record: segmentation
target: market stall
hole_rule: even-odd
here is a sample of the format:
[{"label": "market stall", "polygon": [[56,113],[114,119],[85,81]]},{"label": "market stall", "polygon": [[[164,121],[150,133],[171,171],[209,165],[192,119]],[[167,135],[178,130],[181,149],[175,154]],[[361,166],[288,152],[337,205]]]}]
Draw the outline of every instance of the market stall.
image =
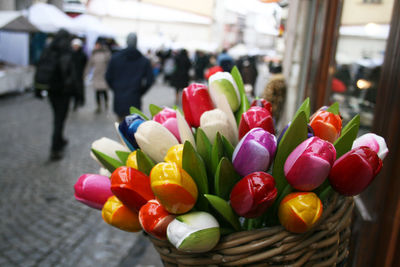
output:
[{"label": "market stall", "polygon": [[0,14],[0,94],[17,91],[21,91],[31,86],[33,80],[34,70],[33,66],[29,66],[29,33],[38,31],[39,30],[25,18],[21,12],[15,11],[1,11]]}]

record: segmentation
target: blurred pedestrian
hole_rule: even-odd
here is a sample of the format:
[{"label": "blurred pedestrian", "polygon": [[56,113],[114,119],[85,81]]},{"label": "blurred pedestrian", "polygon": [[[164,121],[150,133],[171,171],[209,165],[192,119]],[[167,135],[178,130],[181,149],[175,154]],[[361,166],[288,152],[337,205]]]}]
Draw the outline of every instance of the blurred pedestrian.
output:
[{"label": "blurred pedestrian", "polygon": [[100,113],[102,109],[102,101],[104,104],[104,109],[107,110],[108,108],[108,85],[105,79],[105,75],[107,68],[109,62],[111,57],[111,54],[107,47],[106,48],[100,40],[96,41],[95,46],[85,71],[85,77],[92,71],[92,86],[95,90],[96,105],[96,113]]},{"label": "blurred pedestrian", "polygon": [[137,35],[134,33],[130,33],[127,38],[127,48],[120,51],[114,54],[113,55],[108,65],[105,78],[108,84],[114,93],[114,111],[117,115],[120,122],[123,120],[125,116],[129,114],[129,110],[131,106],[141,109],[141,98],[147,91],[154,82],[154,78],[150,61],[137,50]]},{"label": "blurred pedestrian", "polygon": [[189,82],[189,71],[191,67],[191,63],[189,59],[187,50],[185,49],[181,49],[178,53],[175,58],[175,69],[172,75],[171,80],[171,85],[175,88],[176,92],[176,96],[175,103],[177,105],[179,104],[180,94],[180,93],[184,88],[188,86]]},{"label": "blurred pedestrian", "polygon": [[74,112],[79,107],[83,106],[85,102],[84,78],[84,72],[87,61],[87,57],[85,53],[83,51],[83,43],[81,39],[77,38],[76,38],[72,40],[71,45],[73,50],[72,54],[72,58],[73,66],[74,66],[77,77],[76,78],[76,94],[73,99],[73,104],[74,102],[73,108]]},{"label": "blurred pedestrian", "polygon": [[195,78],[197,82],[203,82],[204,80],[205,69],[207,68],[209,64],[209,60],[206,54],[202,51],[198,50],[195,55],[194,64],[195,74]]},{"label": "blurred pedestrian", "polygon": [[[60,160],[63,156],[64,149],[68,142],[63,135],[64,126],[68,113],[70,99],[77,95],[77,77],[75,68],[72,60],[71,35],[65,30],[60,30],[55,35],[51,43],[44,50],[36,67],[35,82],[36,87],[35,90],[46,89],[53,113],[53,130],[50,154],[50,160]],[[36,96],[41,97],[42,95],[39,91]]]},{"label": "blurred pedestrian", "polygon": [[251,96],[254,97],[255,95],[255,85],[258,74],[257,67],[256,57],[254,56],[244,56],[238,59],[237,66],[241,74],[243,79],[243,83],[250,86],[251,88]]},{"label": "blurred pedestrian", "polygon": [[223,49],[221,53],[218,55],[217,60],[217,65],[222,67],[222,69],[226,72],[230,72],[233,67],[234,63],[234,61],[232,57],[228,54],[227,49]]}]

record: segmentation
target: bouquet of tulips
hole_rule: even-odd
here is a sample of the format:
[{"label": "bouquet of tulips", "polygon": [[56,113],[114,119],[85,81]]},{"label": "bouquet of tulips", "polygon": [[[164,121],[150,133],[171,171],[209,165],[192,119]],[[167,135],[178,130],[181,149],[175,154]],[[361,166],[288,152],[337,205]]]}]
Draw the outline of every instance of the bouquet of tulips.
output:
[{"label": "bouquet of tulips", "polygon": [[277,138],[270,103],[263,99],[256,99],[250,104],[245,93],[242,78],[236,67],[230,72],[218,72],[209,77],[208,86],[195,83],[184,89],[182,95],[182,111],[177,108],[160,107],[150,104],[151,119],[136,108],[131,108],[131,113],[116,127],[121,143],[107,138],[102,138],[94,142],[91,147],[92,157],[102,165],[101,174],[83,174],[74,186],[76,199],[96,209],[101,209],[104,221],[122,230],[134,232],[143,230],[155,238],[167,240],[179,250],[189,252],[203,252],[211,250],[218,242],[221,236],[229,233],[281,224],[287,230],[294,233],[303,233],[311,229],[319,220],[325,205],[329,203],[329,196],[334,192],[347,196],[358,195],[371,183],[382,167],[382,161],[388,152],[384,138],[370,133],[356,139],[359,126],[358,114],[343,129],[338,103],[320,109],[310,116],[309,99],[305,100],[291,121]]}]

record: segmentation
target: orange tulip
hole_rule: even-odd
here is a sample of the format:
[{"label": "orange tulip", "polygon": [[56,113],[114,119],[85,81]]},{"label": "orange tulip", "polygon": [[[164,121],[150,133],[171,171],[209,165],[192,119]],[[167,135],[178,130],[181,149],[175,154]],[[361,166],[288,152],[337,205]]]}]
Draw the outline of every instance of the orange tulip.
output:
[{"label": "orange tulip", "polygon": [[141,230],[141,226],[138,218],[138,214],[134,212],[122,204],[122,203],[116,196],[111,196],[104,205],[102,211],[102,216],[105,222],[115,227],[125,231],[132,232],[137,232]]},{"label": "orange tulip", "polygon": [[155,196],[168,212],[175,214],[181,214],[187,212],[195,205],[198,195],[197,187],[191,176],[187,172],[180,168],[179,168],[177,164],[172,162],[162,162],[155,165],[151,171],[150,176],[151,187]]},{"label": "orange tulip", "polygon": [[311,192],[297,192],[289,194],[282,200],[280,204],[278,213],[279,219],[281,223],[288,231],[296,233],[303,233],[307,231],[314,225],[318,222],[322,214],[323,208],[322,202],[315,193]]},{"label": "orange tulip", "polygon": [[310,125],[314,132],[315,136],[317,136],[324,140],[334,143],[340,135],[342,126],[342,120],[339,115],[336,115],[330,112],[323,110],[318,110],[311,118]]}]

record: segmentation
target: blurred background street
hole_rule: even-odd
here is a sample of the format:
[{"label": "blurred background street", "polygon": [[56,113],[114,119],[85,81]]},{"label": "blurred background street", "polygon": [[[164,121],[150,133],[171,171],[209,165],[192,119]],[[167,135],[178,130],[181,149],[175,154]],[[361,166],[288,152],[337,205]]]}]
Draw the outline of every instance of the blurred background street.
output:
[{"label": "blurred background street", "polygon": [[[106,224],[101,217],[101,211],[92,209],[75,200],[73,186],[83,173],[99,173],[99,164],[89,156],[92,141],[104,137],[119,141],[114,125],[117,116],[112,107],[117,85],[124,84],[119,91],[144,91],[155,76],[155,81],[142,98],[142,109],[147,116],[149,103],[163,107],[182,106],[179,93],[192,82],[207,83],[209,76],[218,71],[230,71],[235,64],[241,73],[249,99],[264,98],[272,104],[276,134],[285,127],[305,98],[310,98],[311,113],[323,106],[338,102],[344,125],[356,115],[360,115],[360,134],[373,131],[386,139],[390,152],[378,181],[374,181],[369,190],[355,198],[355,209],[348,263],[352,266],[400,266],[400,198],[398,193],[400,168],[399,135],[399,87],[400,45],[399,0],[138,0],[0,0],[0,266],[163,266],[158,254],[143,233],[128,233]],[[67,75],[54,79],[63,85],[43,88],[35,75],[56,61],[53,66],[68,66],[75,76],[73,93],[60,93],[63,99],[80,101],[83,88],[86,102],[75,111],[71,102],[63,134],[68,140],[64,155],[62,135],[52,140],[53,115],[60,115],[64,101],[53,101],[50,90],[67,87]],[[114,83],[103,80],[111,58],[126,52],[125,56],[134,54],[147,63],[146,79],[137,79],[139,86],[131,86],[131,78],[146,68],[120,67],[115,73],[127,73],[124,77],[114,77]],[[43,60],[60,32],[65,31],[68,36],[52,61]],[[104,96],[108,92],[108,110],[96,97]],[[137,102],[137,95],[132,94],[118,102]],[[68,64],[60,64],[63,52],[69,56]],[[127,37],[131,33],[134,37],[128,46]]]},{"label": "blurred background street", "polygon": [[[111,110],[106,113],[95,114],[94,94],[92,88],[87,88],[87,103],[83,108],[71,113],[66,124],[65,133],[69,141],[63,161],[49,162],[49,156],[51,129],[51,111],[47,99],[38,100],[30,93],[0,97],[1,152],[0,171],[0,266],[162,266],[160,259],[147,239],[140,233],[128,233],[107,225],[101,217],[101,211],[95,210],[83,205],[75,200],[73,186],[80,175],[84,173],[98,173],[99,165],[89,156],[90,146],[93,141],[104,136],[118,141],[114,126],[115,117]],[[150,103],[172,106],[174,99],[173,89],[156,83],[144,98],[144,108]]]}]

